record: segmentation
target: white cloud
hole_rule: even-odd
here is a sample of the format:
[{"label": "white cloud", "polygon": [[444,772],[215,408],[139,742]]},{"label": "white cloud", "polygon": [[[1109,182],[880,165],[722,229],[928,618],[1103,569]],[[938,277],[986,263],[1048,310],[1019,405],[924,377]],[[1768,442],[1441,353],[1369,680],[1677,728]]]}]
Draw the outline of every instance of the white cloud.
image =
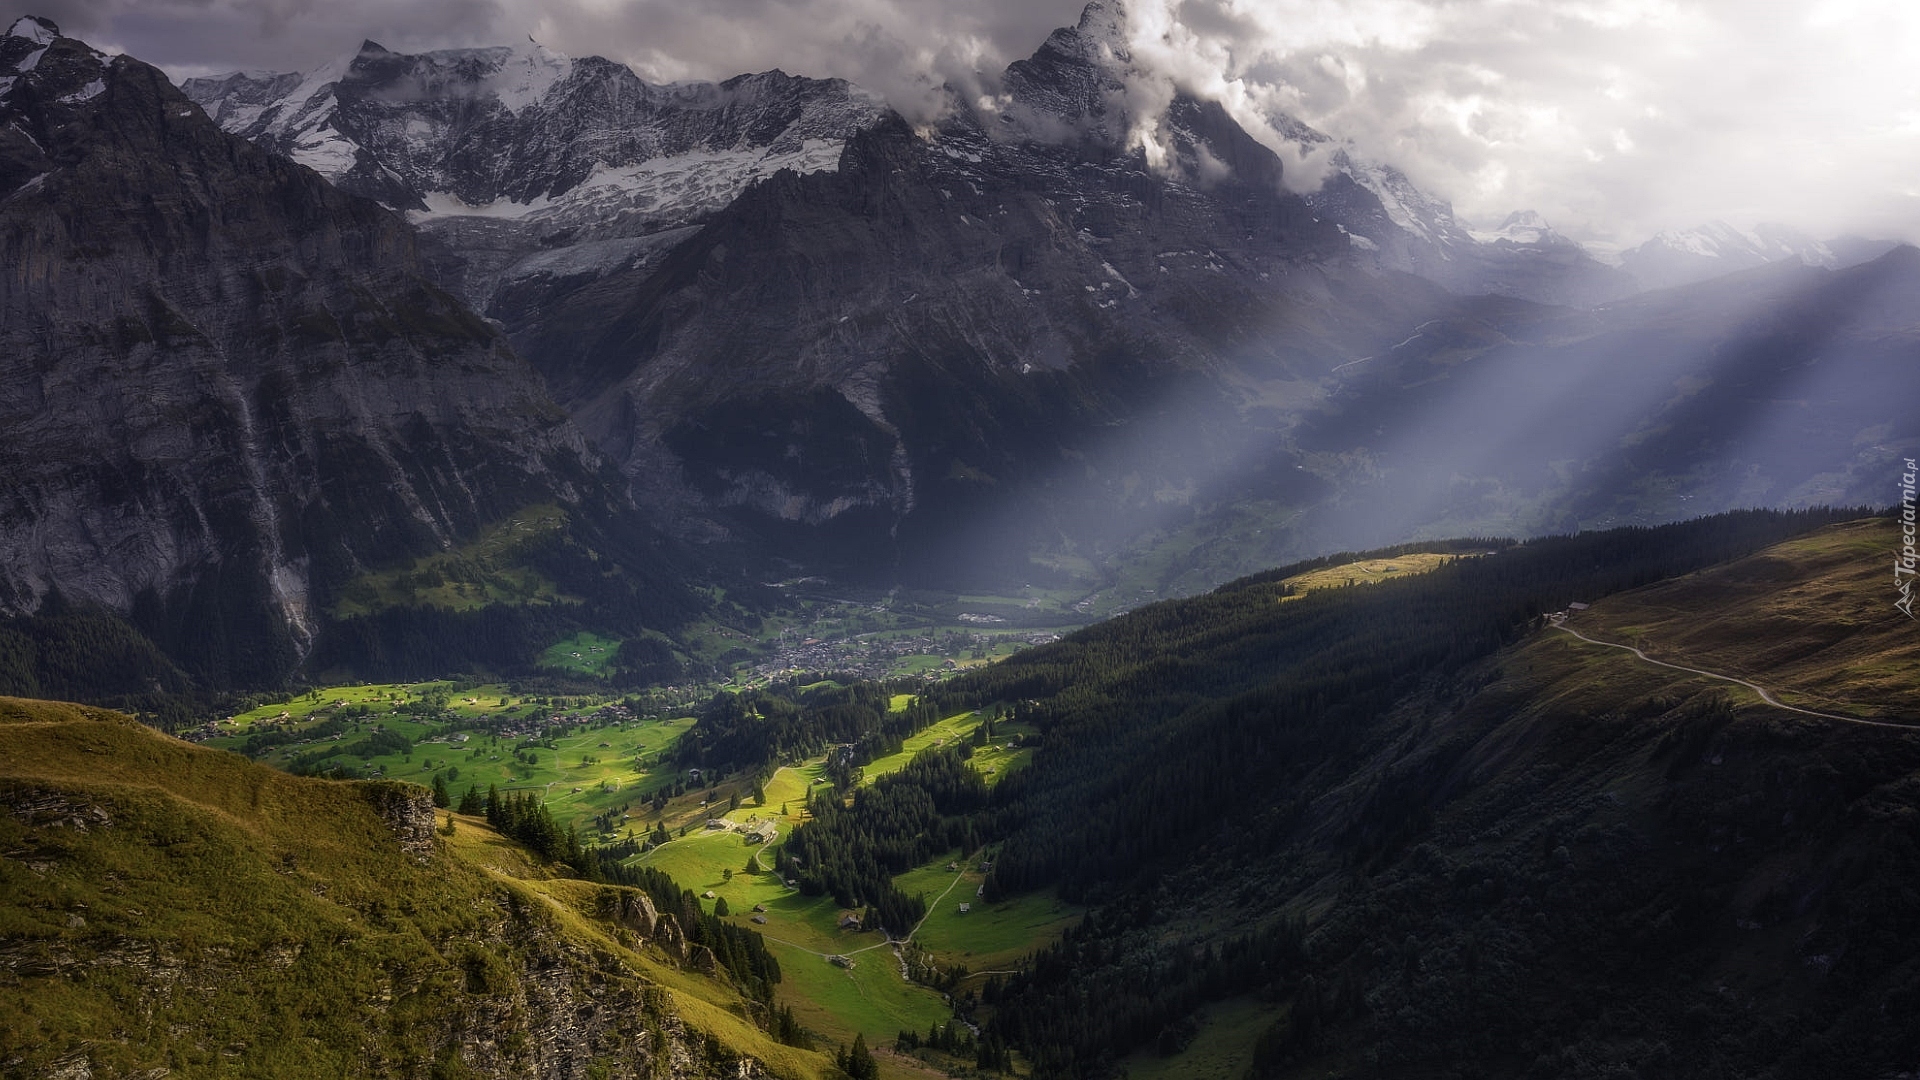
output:
[{"label": "white cloud", "polygon": [[[1719,0],[1359,0],[1335,5],[1309,0],[1142,0],[1154,14],[1135,23],[1182,55],[1205,57],[1212,71],[1189,77],[1198,88],[1240,83],[1239,102],[1277,106],[1352,144],[1364,155],[1400,165],[1422,186],[1453,200],[1464,218],[1486,222],[1531,207],[1574,235],[1632,241],[1652,231],[1723,217],[1738,221],[1779,220],[1822,232],[1852,227],[1920,236],[1904,187],[1920,167],[1920,140],[1910,124],[1920,93],[1912,58],[1920,55],[1920,8],[1895,0],[1838,0],[1813,6]],[[1205,45],[1195,49],[1180,37],[1198,26]]]},{"label": "white cloud", "polygon": [[[1139,94],[1163,97],[1175,84],[1218,96],[1266,142],[1279,143],[1255,118],[1280,109],[1407,171],[1418,184],[1453,201],[1466,219],[1493,222],[1513,209],[1534,208],[1573,235],[1632,242],[1654,230],[1725,218],[1741,224],[1775,219],[1823,233],[1852,226],[1913,237],[1920,233],[1910,178],[1920,174],[1920,6],[1902,0],[1247,0],[1134,0],[1135,56],[1163,74]],[[425,0],[57,0],[33,5],[68,30],[183,73],[238,68],[307,69],[352,50],[364,36],[401,50],[517,40],[529,33],[560,52],[609,55],[653,79],[715,78],[778,66],[797,74],[846,76],[882,92],[908,112],[923,112],[938,82],[979,83],[1037,46],[1053,27],[1074,23],[1082,0]],[[1326,155],[1287,150],[1293,184],[1313,180]]]}]

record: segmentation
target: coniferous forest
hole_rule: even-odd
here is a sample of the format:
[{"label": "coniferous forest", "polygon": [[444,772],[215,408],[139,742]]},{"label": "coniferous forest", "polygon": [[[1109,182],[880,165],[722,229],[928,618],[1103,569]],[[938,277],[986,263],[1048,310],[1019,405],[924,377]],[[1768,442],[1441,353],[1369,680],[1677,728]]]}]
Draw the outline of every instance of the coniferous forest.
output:
[{"label": "coniferous forest", "polygon": [[[1516,1075],[1603,1075],[1593,1063],[1625,1059],[1648,1074],[1756,1066],[1794,1041],[1743,1028],[1737,1005],[1712,1000],[1686,1007],[1647,981],[1667,978],[1728,902],[1729,865],[1698,879],[1677,865],[1638,870],[1634,851],[1651,841],[1626,827],[1599,831],[1574,808],[1540,794],[1547,780],[1531,772],[1479,811],[1494,836],[1527,822],[1528,837],[1487,856],[1435,835],[1437,814],[1472,788],[1455,774],[1484,727],[1505,722],[1515,703],[1491,701],[1506,673],[1488,659],[1541,627],[1543,614],[1742,556],[1853,513],[1738,513],[1671,526],[1542,539],[1458,559],[1424,576],[1282,599],[1290,567],[1236,582],[1207,596],[1158,604],[950,682],[925,698],[935,714],[999,705],[1039,731],[1039,755],[990,792],[968,779],[960,746],[929,752],[845,802],[826,801],[783,854],[809,888],[873,907],[891,931],[925,910],[888,887],[888,878],[942,850],[993,848],[990,897],[1050,887],[1093,908],[1086,920],[1012,976],[991,978],[973,1002],[983,1031],[1030,1056],[1037,1077],[1101,1077],[1134,1049],[1183,1047],[1203,1006],[1239,996],[1269,1001],[1281,1018],[1258,1041],[1255,1076],[1280,1075],[1328,1055],[1365,1064],[1366,1075],[1433,1075],[1423,1070],[1504,1061]],[[1657,828],[1703,829],[1687,807],[1747,797],[1686,789],[1706,744],[1726,733],[1726,702],[1646,700],[1613,720],[1673,725],[1647,753],[1675,784]],[[1911,900],[1871,899],[1920,876],[1911,836],[1890,863],[1868,869],[1849,905],[1862,935],[1892,934],[1897,911],[1920,915]],[[1882,953],[1848,973],[1904,1000],[1920,986],[1920,964]],[[1310,881],[1350,898],[1310,924],[1294,892]],[[1908,745],[1865,766],[1857,785],[1920,761]],[[1858,1065],[1892,1061],[1884,1035],[1853,1045]],[[1629,1004],[1658,1001],[1657,1036]],[[1470,717],[1452,739],[1433,731],[1450,714]],[[796,703],[782,730],[803,730],[812,711]],[[1615,738],[1651,744],[1643,729],[1621,728]],[[1839,1028],[1859,1023],[1830,1001]],[[1693,851],[1700,834],[1667,840]]]}]

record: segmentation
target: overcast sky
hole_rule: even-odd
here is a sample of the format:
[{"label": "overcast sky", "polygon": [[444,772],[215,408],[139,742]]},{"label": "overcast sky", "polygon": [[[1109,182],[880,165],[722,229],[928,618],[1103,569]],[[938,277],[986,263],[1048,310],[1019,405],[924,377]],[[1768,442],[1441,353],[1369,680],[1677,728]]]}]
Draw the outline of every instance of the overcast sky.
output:
[{"label": "overcast sky", "polygon": [[[1491,226],[1513,209],[1537,209],[1565,233],[1634,244],[1654,230],[1722,218],[1741,226],[1773,219],[1825,234],[1848,228],[1920,240],[1920,2],[1892,0],[1132,0],[1134,54],[1169,80],[1222,97],[1247,119],[1278,107],[1352,144],[1361,154],[1398,165],[1472,223]],[[161,65],[178,77],[244,68],[307,70],[352,51],[364,37],[401,51],[535,39],[561,53],[619,58],[651,80],[714,78],[777,66],[795,74],[846,76],[913,108],[931,81],[964,79],[1032,52],[1052,27],[1076,21],[1080,0],[230,0],[29,0],[29,10],[55,19],[66,33]]]}]

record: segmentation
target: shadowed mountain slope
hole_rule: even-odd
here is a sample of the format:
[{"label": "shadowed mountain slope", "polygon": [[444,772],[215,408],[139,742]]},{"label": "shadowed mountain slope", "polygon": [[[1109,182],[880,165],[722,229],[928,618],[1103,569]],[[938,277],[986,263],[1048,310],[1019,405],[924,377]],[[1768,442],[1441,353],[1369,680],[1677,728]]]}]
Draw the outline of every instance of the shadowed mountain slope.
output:
[{"label": "shadowed mountain slope", "polygon": [[[346,583],[370,569],[445,550],[529,504],[555,504],[583,521],[631,515],[632,501],[503,337],[424,274],[411,229],[376,203],[342,194],[312,172],[220,131],[158,71],[128,57],[108,57],[30,17],[0,39],[0,205],[0,568],[0,614],[32,614],[55,595],[63,602],[129,617],[191,674],[215,686],[277,682],[311,651]],[[690,602],[660,580],[662,622]],[[643,524],[627,522],[632,545],[645,548]]]}]

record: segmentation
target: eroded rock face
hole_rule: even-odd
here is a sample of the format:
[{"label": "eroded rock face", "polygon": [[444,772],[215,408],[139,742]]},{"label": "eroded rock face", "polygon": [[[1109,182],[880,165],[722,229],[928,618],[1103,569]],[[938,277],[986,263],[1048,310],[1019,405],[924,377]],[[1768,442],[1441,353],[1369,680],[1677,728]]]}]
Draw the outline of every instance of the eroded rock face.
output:
[{"label": "eroded rock face", "polygon": [[592,457],[581,437],[498,333],[424,275],[411,231],[386,209],[335,190],[314,173],[223,133],[158,71],[129,57],[109,57],[37,20],[22,19],[0,42],[0,613],[34,612],[51,592],[127,615],[200,675],[228,683],[274,680],[304,656],[338,587],[371,564],[440,550],[487,522],[535,501],[577,501]]},{"label": "eroded rock face", "polygon": [[433,855],[436,818],[431,791],[418,785],[391,781],[372,781],[362,785],[361,789],[396,836],[402,850],[419,863],[427,863]]},{"label": "eroded rock face", "polygon": [[718,966],[717,959],[711,948],[705,945],[694,945],[690,950],[686,962],[687,968],[708,975],[712,975],[718,973]]},{"label": "eroded rock face", "polygon": [[602,909],[610,920],[621,926],[634,931],[644,938],[652,937],[660,919],[650,897],[640,890],[628,888],[608,888],[602,892]]},{"label": "eroded rock face", "polygon": [[30,788],[21,788],[0,792],[0,801],[11,815],[32,826],[65,828],[83,832],[98,828],[110,828],[113,824],[111,816],[104,807],[58,793]]},{"label": "eroded rock face", "polygon": [[676,919],[671,915],[660,915],[656,924],[653,937],[654,943],[675,960],[683,962],[687,960],[690,946]]},{"label": "eroded rock face", "polygon": [[244,73],[186,80],[182,88],[226,129],[316,170],[343,188],[404,212],[454,254],[442,279],[482,310],[499,289],[544,288],[559,280],[605,273],[646,257],[651,236],[698,219],[730,203],[748,185],[784,169],[806,172],[833,169],[845,139],[884,114],[880,98],[840,80],[797,78],[776,70],[710,83],[648,84],[620,63],[597,57],[568,58],[534,44],[402,54],[367,41],[357,53],[304,75]]}]

